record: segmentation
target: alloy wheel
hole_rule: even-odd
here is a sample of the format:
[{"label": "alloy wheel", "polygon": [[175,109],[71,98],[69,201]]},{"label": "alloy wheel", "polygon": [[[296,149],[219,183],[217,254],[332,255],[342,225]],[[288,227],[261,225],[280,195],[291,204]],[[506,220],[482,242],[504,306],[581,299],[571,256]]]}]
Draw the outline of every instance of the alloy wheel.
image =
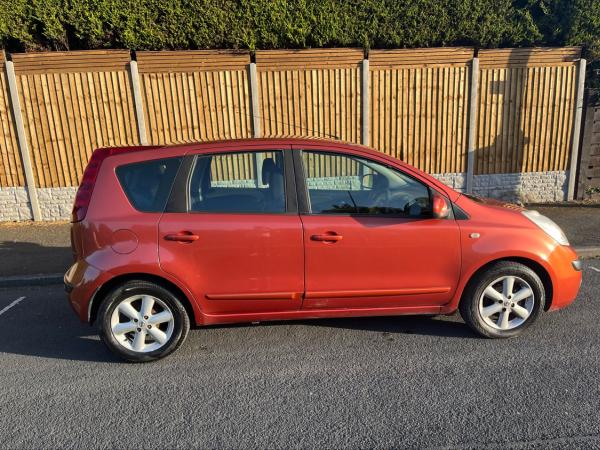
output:
[{"label": "alloy wheel", "polygon": [[484,290],[479,300],[479,312],[482,318],[487,325],[495,329],[503,331],[512,330],[520,326],[528,320],[532,313],[535,303],[534,292],[530,284],[520,277],[511,275],[498,278],[489,284]]},{"label": "alloy wheel", "polygon": [[111,314],[111,331],[115,339],[120,345],[129,350],[142,353],[152,352],[161,348],[168,342],[173,333],[175,323],[174,316],[171,310],[162,300],[150,295],[134,295],[121,301]]}]

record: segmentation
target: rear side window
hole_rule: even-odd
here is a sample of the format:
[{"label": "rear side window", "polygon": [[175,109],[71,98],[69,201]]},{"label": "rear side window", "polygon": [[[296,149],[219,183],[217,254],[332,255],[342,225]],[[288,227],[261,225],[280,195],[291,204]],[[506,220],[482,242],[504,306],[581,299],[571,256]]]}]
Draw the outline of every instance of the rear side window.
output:
[{"label": "rear side window", "polygon": [[182,158],[168,158],[129,164],[120,166],[116,170],[116,174],[123,189],[133,207],[142,212],[163,212],[170,193],[174,178],[181,163]]},{"label": "rear side window", "polygon": [[189,185],[189,211],[194,212],[227,213],[282,213],[286,212],[286,206],[283,151],[265,151],[261,152],[249,152],[229,153],[197,156]]}]

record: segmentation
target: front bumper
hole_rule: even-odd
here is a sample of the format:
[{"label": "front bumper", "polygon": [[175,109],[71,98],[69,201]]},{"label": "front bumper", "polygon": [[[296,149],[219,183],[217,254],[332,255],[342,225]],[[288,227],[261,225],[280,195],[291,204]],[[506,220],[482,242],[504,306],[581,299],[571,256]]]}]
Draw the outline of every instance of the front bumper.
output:
[{"label": "front bumper", "polygon": [[575,300],[579,292],[582,281],[582,264],[574,250],[569,246],[559,246],[551,254],[548,262],[552,272],[551,275],[553,288],[552,301],[549,310],[556,310],[567,306]]}]

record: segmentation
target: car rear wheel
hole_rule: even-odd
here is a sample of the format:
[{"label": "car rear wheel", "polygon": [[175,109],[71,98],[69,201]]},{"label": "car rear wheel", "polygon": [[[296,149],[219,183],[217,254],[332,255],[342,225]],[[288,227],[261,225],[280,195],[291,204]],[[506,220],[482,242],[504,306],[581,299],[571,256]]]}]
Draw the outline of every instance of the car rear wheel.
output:
[{"label": "car rear wheel", "polygon": [[502,261],[494,264],[479,274],[469,283],[461,300],[459,310],[466,323],[477,333],[487,338],[506,338],[516,336],[522,332],[535,321],[543,309],[545,301],[545,293],[544,286],[539,276],[530,268],[520,263],[509,261]]},{"label": "car rear wheel", "polygon": [[157,284],[145,281],[129,281],[112,290],[105,298],[100,308],[99,315],[100,337],[110,350],[124,360],[132,362],[141,362],[150,361],[162,358],[176,350],[184,342],[190,327],[189,319],[185,309],[179,300],[172,292]]}]

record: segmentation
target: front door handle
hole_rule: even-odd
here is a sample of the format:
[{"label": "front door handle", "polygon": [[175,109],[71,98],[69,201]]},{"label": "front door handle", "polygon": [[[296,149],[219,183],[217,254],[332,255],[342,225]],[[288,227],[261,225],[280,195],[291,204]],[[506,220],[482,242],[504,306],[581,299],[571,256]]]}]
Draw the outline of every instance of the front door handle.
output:
[{"label": "front door handle", "polygon": [[178,242],[191,243],[199,239],[199,236],[193,233],[188,231],[184,231],[176,234],[169,234],[164,236],[165,240]]},{"label": "front door handle", "polygon": [[311,236],[311,240],[316,241],[331,243],[334,243],[342,240],[343,238],[344,237],[333,232],[327,232],[329,233],[313,235]]}]

